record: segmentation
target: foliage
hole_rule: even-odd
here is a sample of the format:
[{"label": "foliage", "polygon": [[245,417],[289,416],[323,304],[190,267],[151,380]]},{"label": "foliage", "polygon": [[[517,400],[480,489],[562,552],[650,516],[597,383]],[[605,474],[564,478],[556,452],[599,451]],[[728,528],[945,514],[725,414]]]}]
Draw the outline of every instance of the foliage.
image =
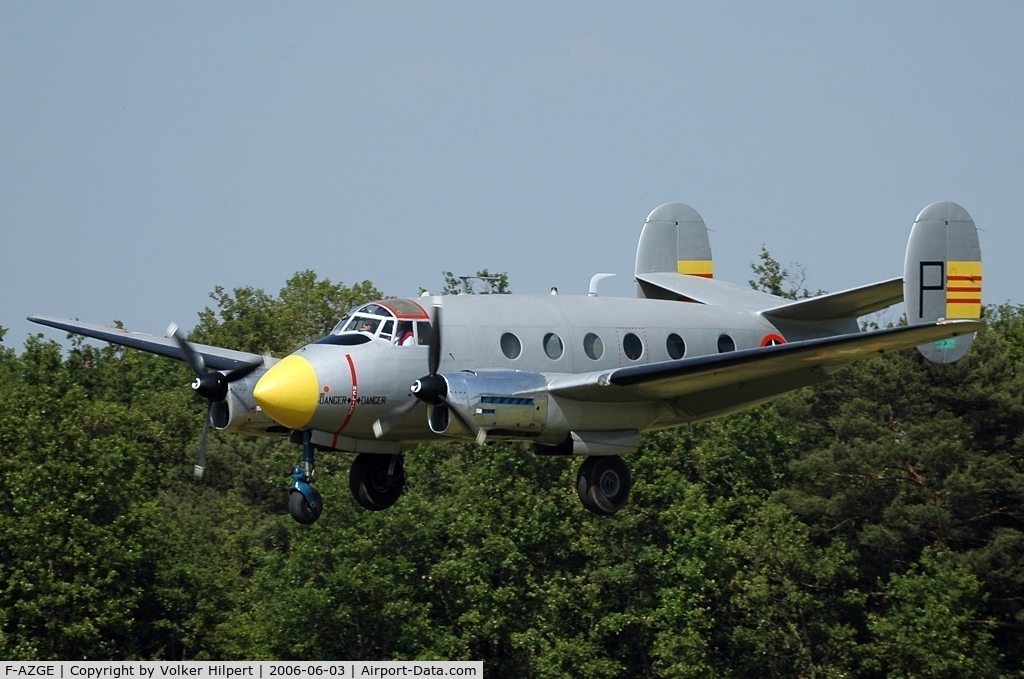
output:
[{"label": "foliage", "polygon": [[820,289],[815,293],[811,293],[805,286],[807,278],[806,268],[799,264],[790,264],[795,268],[795,272],[785,269],[770,253],[763,244],[758,257],[761,262],[749,265],[758,278],[747,281],[752,289],[758,290],[781,297],[794,300],[807,298],[825,293]]},{"label": "foliage", "polygon": [[384,296],[367,280],[348,288],[341,283],[334,284],[328,279],[319,280],[313,271],[307,270],[293,274],[276,298],[260,289],[248,287],[235,288],[231,295],[218,285],[210,296],[216,302],[217,312],[208,307],[199,314],[200,322],[189,338],[194,341],[256,353],[286,354],[303,345],[328,334],[343,315],[355,307]]},{"label": "foliage", "polygon": [[442,275],[445,280],[445,285],[442,291],[441,295],[466,294],[477,294],[474,282],[479,281],[483,287],[479,294],[512,294],[507,273],[503,272],[490,273],[487,269],[482,269],[472,276],[456,277],[449,271],[443,271]]},{"label": "foliage", "polygon": [[[635,482],[629,506],[613,517],[599,518],[584,511],[574,493],[578,459],[536,456],[526,445],[425,445],[407,454],[408,490],[396,506],[382,513],[359,511],[348,493],[348,455],[323,454],[318,469],[328,509],[312,527],[295,524],[286,513],[285,482],[298,449],[283,441],[212,434],[207,475],[201,485],[189,477],[205,404],[189,394],[187,366],[134,351],[75,344],[69,351],[32,337],[19,355],[0,346],[0,657],[15,659],[483,658],[488,677],[1022,676],[1024,654],[1024,307],[986,308],[989,325],[962,362],[933,366],[913,352],[890,354],[845,368],[830,381],[758,408],[686,429],[648,433],[630,462]],[[381,296],[368,282],[348,288],[301,271],[275,297],[253,287],[214,291],[216,310],[203,311],[192,339],[252,351],[285,352],[328,331],[348,308]]]}]

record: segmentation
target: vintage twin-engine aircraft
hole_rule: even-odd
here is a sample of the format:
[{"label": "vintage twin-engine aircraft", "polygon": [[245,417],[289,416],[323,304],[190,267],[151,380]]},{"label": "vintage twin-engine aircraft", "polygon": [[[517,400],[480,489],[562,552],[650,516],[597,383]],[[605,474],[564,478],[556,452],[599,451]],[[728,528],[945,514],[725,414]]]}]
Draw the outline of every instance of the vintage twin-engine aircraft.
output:
[{"label": "vintage twin-engine aircraft", "polygon": [[[186,361],[197,375],[192,388],[210,403],[196,475],[201,475],[207,427],[250,434],[287,436],[302,447],[302,464],[293,471],[289,511],[299,523],[313,523],[322,513],[323,500],[312,484],[317,449],[357,453],[350,470],[350,487],[357,504],[371,510],[384,510],[398,499],[404,487],[403,453],[422,441],[531,441],[537,454],[584,455],[576,487],[584,507],[599,515],[611,515],[626,505],[631,487],[630,472],[620,456],[638,450],[641,431],[676,427],[749,408],[797,388],[818,383],[843,366],[881,352],[916,347],[931,361],[952,362],[965,354],[981,324],[981,253],[973,220],[961,206],[946,202],[929,205],[918,215],[909,240],[903,277],[831,294],[794,301],[715,280],[707,230],[698,212],[683,204],[664,204],[650,213],[641,233],[635,268],[636,299],[598,297],[596,275],[589,296],[469,295],[383,299],[352,310],[330,334],[280,359],[188,343],[173,324],[166,338],[53,318],[29,317],[32,322]],[[857,318],[905,301],[908,325],[861,333]]]}]

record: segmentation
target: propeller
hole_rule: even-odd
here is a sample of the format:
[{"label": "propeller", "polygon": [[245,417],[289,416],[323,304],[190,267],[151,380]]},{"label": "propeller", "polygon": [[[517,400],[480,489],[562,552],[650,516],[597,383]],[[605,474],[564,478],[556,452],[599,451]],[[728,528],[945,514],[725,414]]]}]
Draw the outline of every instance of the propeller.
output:
[{"label": "propeller", "polygon": [[230,383],[243,379],[263,364],[263,359],[253,361],[226,373],[219,371],[208,371],[202,355],[187,341],[176,323],[171,323],[167,330],[167,336],[173,338],[178,346],[182,359],[191,367],[196,376],[191,385],[195,393],[207,400],[208,406],[199,444],[198,460],[193,473],[198,480],[202,478],[206,462],[206,450],[209,430],[214,404],[225,401]]},{"label": "propeller", "polygon": [[431,330],[428,343],[428,374],[418,379],[409,387],[416,400],[411,400],[392,411],[389,415],[374,422],[373,429],[378,439],[415,407],[418,401],[434,407],[446,406],[461,424],[475,434],[476,442],[482,445],[486,439],[486,432],[464,414],[459,407],[448,398],[448,385],[444,377],[438,374],[442,351],[441,332],[441,303],[434,302],[430,326]]}]

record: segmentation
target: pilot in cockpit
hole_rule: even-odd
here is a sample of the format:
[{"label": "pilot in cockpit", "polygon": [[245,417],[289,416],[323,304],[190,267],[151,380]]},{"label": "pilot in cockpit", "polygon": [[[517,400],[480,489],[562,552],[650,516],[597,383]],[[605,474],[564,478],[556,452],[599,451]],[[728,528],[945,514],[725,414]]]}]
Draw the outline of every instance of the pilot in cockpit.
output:
[{"label": "pilot in cockpit", "polygon": [[364,318],[361,322],[359,329],[359,331],[368,333],[373,334],[376,332],[379,321],[375,319],[370,319]]},{"label": "pilot in cockpit", "polygon": [[398,333],[396,331],[394,343],[398,346],[415,346],[415,340],[411,321],[400,321],[398,327]]}]

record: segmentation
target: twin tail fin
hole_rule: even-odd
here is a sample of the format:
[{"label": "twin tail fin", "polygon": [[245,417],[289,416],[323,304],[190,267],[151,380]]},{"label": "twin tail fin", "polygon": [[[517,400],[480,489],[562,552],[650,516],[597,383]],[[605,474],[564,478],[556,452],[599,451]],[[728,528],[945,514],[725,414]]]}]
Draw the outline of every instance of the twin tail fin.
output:
[{"label": "twin tail fin", "polygon": [[[903,283],[907,320],[910,325],[930,323],[944,319],[977,319],[981,317],[982,265],[978,235],[973,219],[963,207],[951,202],[937,202],[926,207],[919,213],[912,229],[906,252]],[[950,363],[962,357],[972,345],[975,333],[918,346],[919,351],[929,360],[940,363]]]}]

